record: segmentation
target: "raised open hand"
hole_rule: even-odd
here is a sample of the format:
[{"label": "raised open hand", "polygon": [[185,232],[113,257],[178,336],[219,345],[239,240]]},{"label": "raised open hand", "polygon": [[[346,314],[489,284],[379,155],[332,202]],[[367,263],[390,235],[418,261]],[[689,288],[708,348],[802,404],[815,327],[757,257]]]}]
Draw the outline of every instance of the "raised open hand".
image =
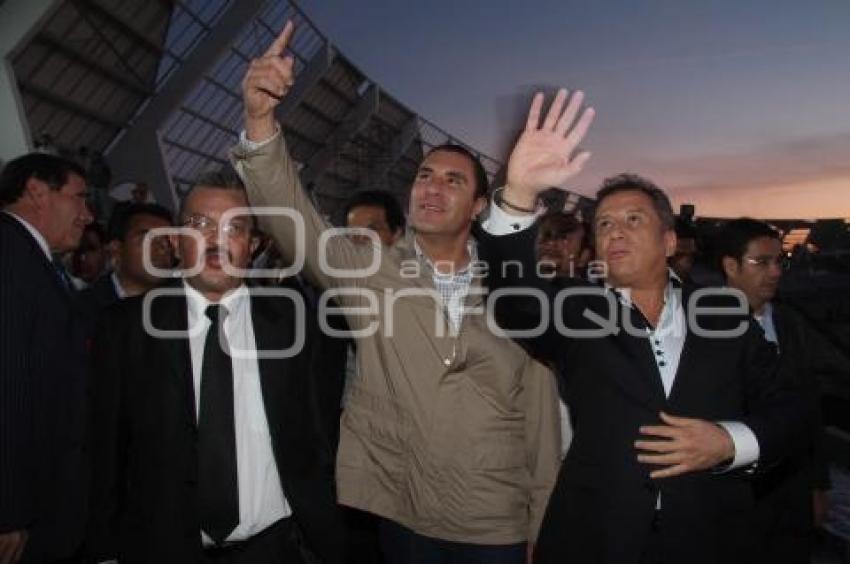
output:
[{"label": "raised open hand", "polygon": [[289,20],[279,35],[261,57],[252,60],[242,82],[243,97],[246,120],[246,131],[249,139],[262,140],[274,133],[274,109],[294,84],[293,56],[283,55],[294,33],[294,24]]},{"label": "raised open hand", "polygon": [[565,106],[568,96],[567,90],[559,89],[542,124],[540,120],[544,99],[543,93],[534,94],[526,125],[513,150],[509,160],[505,198],[524,207],[533,208],[537,195],[543,190],[553,187],[565,189],[568,181],[579,172],[590,158],[590,153],[586,151],[576,152],[577,148],[584,138],[595,115],[593,108],[587,108],[579,113],[585,96],[581,91],[575,92]]}]

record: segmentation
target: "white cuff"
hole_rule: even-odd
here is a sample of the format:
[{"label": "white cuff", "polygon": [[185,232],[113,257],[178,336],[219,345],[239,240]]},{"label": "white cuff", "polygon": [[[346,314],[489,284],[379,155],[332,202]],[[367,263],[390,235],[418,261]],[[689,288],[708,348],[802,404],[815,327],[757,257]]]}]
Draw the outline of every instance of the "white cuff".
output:
[{"label": "white cuff", "polygon": [[740,422],[732,421],[721,421],[716,423],[724,428],[729,434],[734,444],[735,450],[734,458],[731,464],[720,471],[724,472],[743,467],[752,465],[758,461],[760,454],[760,449],[757,438],[751,429],[746,425]]},{"label": "white cuff", "polygon": [[539,218],[540,212],[525,216],[517,216],[511,215],[504,211],[493,201],[491,201],[488,218],[482,222],[482,227],[488,234],[496,236],[505,235],[521,231],[530,227]]},{"label": "white cuff", "polygon": [[248,139],[246,132],[243,128],[239,135],[239,146],[246,151],[254,151],[268,144],[274,140],[280,135],[281,131],[279,124],[276,124],[276,130],[274,135],[262,141],[256,142]]}]

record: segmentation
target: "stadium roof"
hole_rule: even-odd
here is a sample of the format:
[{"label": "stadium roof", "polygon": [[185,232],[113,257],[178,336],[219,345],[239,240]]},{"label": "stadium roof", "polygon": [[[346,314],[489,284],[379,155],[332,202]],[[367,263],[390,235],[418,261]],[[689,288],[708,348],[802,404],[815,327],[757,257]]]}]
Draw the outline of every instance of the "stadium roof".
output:
[{"label": "stadium roof", "polygon": [[[311,189],[319,208],[328,213],[359,188],[384,188],[404,199],[422,156],[430,147],[447,142],[465,144],[394,98],[361,71],[322,34],[299,7],[290,1],[208,0],[66,0],[59,3],[12,60],[32,135],[37,139],[48,136],[57,146],[76,149],[83,146],[106,154],[108,161],[114,153],[127,152],[128,132],[135,128],[156,133],[164,175],[131,179],[155,183],[166,178],[172,195],[179,195],[200,172],[227,166],[227,153],[242,126],[241,79],[250,60],[260,55],[289,18],[298,26],[291,50],[296,60],[296,85],[277,110],[292,154],[300,165],[303,183]],[[198,72],[190,72],[205,43],[224,30],[234,39]],[[482,160],[491,180],[502,170],[500,162],[471,148]],[[253,6],[240,30],[227,30],[237,19],[232,13]],[[181,91],[181,96],[152,118],[168,91]],[[122,170],[114,170],[117,179],[122,179]],[[159,186],[160,201],[165,187]]]}]

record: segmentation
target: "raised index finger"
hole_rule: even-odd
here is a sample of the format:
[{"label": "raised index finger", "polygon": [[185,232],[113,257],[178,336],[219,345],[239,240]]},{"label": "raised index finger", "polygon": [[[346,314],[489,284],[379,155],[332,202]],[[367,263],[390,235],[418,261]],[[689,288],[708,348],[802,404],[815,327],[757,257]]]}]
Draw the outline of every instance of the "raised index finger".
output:
[{"label": "raised index finger", "polygon": [[264,54],[264,56],[280,56],[287,47],[290,40],[294,32],[294,23],[289,19],[281,32]]}]

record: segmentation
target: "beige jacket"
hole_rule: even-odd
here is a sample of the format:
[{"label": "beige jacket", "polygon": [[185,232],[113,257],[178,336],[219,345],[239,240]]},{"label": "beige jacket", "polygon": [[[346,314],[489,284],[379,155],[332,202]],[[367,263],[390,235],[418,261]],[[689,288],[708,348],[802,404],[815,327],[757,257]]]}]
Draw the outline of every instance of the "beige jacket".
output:
[{"label": "beige jacket", "polygon": [[[318,287],[343,289],[347,293],[336,297],[342,307],[363,309],[347,316],[351,330],[365,332],[357,338],[357,374],[341,422],[337,468],[338,502],[389,518],[423,535],[453,541],[486,544],[506,544],[535,539],[557,472],[560,435],[557,393],[552,372],[533,360],[512,340],[492,334],[483,314],[466,314],[455,336],[439,302],[427,261],[417,259],[410,236],[390,251],[357,246],[339,235],[325,242],[323,255],[328,266],[340,269],[368,268],[374,261],[374,271],[331,276],[320,266],[320,235],[328,228],[302,190],[295,167],[280,135],[257,149],[235,148],[233,162],[245,181],[252,206],[281,206],[297,210],[303,218],[303,234],[291,218],[260,218],[263,228],[273,235],[288,261],[298,248],[304,249],[304,272]],[[466,308],[485,309],[479,282],[473,282]]]}]

